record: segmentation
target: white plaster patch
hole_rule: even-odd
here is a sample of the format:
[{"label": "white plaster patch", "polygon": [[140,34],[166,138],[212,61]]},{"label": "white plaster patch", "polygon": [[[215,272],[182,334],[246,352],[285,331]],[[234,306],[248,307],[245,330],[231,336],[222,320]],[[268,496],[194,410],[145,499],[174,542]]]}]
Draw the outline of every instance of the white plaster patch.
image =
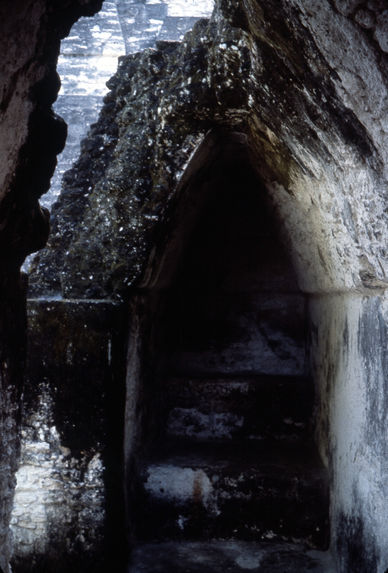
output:
[{"label": "white plaster patch", "polygon": [[69,550],[74,541],[83,543],[86,550],[94,538],[94,527],[97,532],[104,519],[104,501],[103,464],[99,454],[95,454],[90,458],[85,452],[85,458],[77,459],[73,458],[69,449],[61,445],[57,429],[51,423],[52,400],[48,390],[42,385],[39,408],[29,420],[22,434],[21,457],[20,465],[16,475],[17,482],[10,525],[13,538],[13,553],[18,557],[44,553],[55,537],[69,536]]},{"label": "white plaster patch", "polygon": [[171,465],[151,465],[148,469],[148,478],[145,484],[145,489],[157,498],[168,501],[175,501],[182,504],[194,501],[202,504],[206,506],[208,502],[213,489],[210,479],[202,469],[196,470],[187,467],[183,468]]}]

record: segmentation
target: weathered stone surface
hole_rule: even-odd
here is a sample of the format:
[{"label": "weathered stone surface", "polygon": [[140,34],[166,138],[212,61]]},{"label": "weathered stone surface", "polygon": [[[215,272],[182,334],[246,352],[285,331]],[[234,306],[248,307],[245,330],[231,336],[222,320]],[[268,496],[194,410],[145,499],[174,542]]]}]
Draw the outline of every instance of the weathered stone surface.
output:
[{"label": "weathered stone surface", "polygon": [[338,294],[333,297],[324,297],[311,300],[312,342],[313,370],[316,376],[316,387],[320,394],[318,418],[319,441],[324,456],[333,468],[334,480],[332,492],[332,540],[335,545],[339,571],[353,570],[385,572],[387,563],[386,540],[388,505],[388,469],[386,464],[388,431],[386,414],[387,404],[387,370],[386,357],[387,300],[378,296],[367,296]]},{"label": "weathered stone surface", "polygon": [[119,533],[124,531],[123,506],[120,474],[122,470],[122,433],[124,409],[123,361],[124,318],[116,304],[97,301],[63,301],[42,299],[28,301],[28,354],[23,415],[20,465],[16,474],[17,483],[12,514],[11,527],[13,535],[13,567],[15,571],[81,571],[106,571],[107,553],[115,551],[117,564],[122,557],[122,538]]}]

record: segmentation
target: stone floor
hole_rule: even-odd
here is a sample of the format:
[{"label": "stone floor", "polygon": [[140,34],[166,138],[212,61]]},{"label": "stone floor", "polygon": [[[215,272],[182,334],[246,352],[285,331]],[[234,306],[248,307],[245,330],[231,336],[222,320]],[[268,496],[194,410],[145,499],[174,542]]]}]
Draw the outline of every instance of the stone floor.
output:
[{"label": "stone floor", "polygon": [[307,550],[301,546],[288,544],[255,543],[238,541],[212,541],[210,542],[182,542],[150,543],[137,546],[134,551],[132,563],[128,569],[128,573],[237,573],[241,572],[262,573],[336,573],[329,553]]}]

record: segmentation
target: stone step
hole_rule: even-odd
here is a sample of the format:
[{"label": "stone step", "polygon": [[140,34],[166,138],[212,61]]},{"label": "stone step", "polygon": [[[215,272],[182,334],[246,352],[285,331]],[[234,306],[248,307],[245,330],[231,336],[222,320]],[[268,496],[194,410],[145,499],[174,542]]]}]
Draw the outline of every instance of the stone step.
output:
[{"label": "stone step", "polygon": [[253,438],[260,439],[269,437],[279,439],[299,438],[308,431],[313,402],[313,388],[312,381],[306,377],[276,376],[244,376],[246,377],[196,378],[171,378],[166,381],[164,388],[166,408],[169,412],[167,420],[167,435],[174,437],[185,437],[202,440],[233,438]]},{"label": "stone step", "polygon": [[268,540],[302,540],[317,548],[324,548],[327,541],[328,503],[328,488],[326,472],[308,445],[263,442],[255,443],[230,441],[226,443],[180,443],[172,444],[150,460],[144,471],[142,488],[138,496],[138,533],[140,539],[153,540],[163,540],[171,538],[196,540],[223,539]]},{"label": "stone step", "polygon": [[179,376],[193,374],[200,376],[242,374],[303,376],[306,372],[305,325],[305,296],[296,293],[254,292],[224,293],[217,290],[189,290],[172,293],[174,305],[169,316],[169,329],[166,333],[166,344],[171,349],[167,365],[170,371]]},{"label": "stone step", "polygon": [[335,573],[335,568],[329,553],[318,551],[311,551],[300,545],[293,545],[285,543],[265,543],[226,541],[213,541],[209,542],[178,542],[150,543],[139,545],[133,550],[132,561],[127,573],[243,573],[248,571],[252,573]]}]

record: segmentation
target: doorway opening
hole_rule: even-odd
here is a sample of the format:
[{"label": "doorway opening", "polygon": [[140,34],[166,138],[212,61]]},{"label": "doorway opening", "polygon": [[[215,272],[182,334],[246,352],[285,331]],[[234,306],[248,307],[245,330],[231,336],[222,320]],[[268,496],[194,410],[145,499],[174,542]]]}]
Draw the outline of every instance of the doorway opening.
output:
[{"label": "doorway opening", "polygon": [[137,495],[137,508],[134,529],[141,543],[181,540],[209,542],[216,540],[299,542],[318,549],[328,548],[328,482],[313,442],[313,387],[308,365],[306,295],[300,291],[290,255],[282,237],[281,226],[265,188],[254,169],[242,137],[237,134],[221,138],[215,158],[192,177],[181,197],[170,242],[156,287],[149,290],[153,298],[158,293],[159,316],[153,338],[158,351],[156,365],[146,382],[151,403],[145,420],[147,453],[143,458]]}]

